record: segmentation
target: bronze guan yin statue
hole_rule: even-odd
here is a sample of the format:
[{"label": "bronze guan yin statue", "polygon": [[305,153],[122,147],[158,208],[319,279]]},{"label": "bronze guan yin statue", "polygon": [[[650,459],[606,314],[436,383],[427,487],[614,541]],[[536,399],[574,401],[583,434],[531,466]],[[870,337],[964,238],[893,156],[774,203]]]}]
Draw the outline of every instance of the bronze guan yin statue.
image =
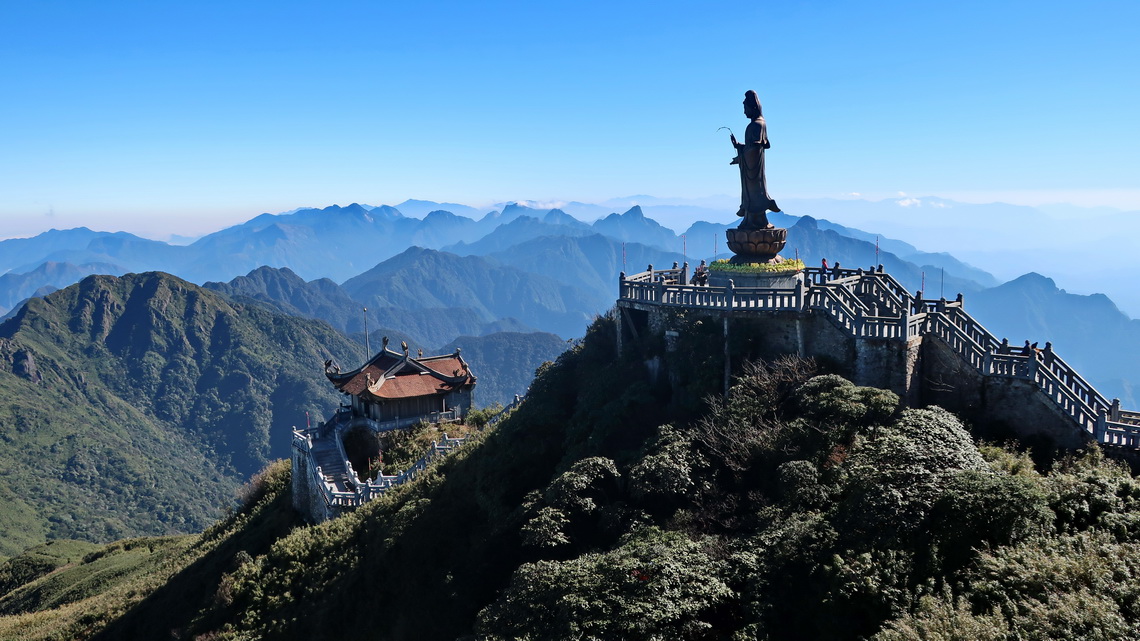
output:
[{"label": "bronze guan yin statue", "polygon": [[755,92],[751,90],[745,93],[744,112],[750,122],[745,132],[745,142],[740,144],[732,133],[729,138],[738,155],[729,163],[739,165],[741,180],[741,206],[736,215],[744,218],[741,227],[752,229],[766,229],[771,227],[766,216],[767,211],[780,212],[779,207],[767,192],[765,169],[765,150],[770,148],[765,121],[762,114],[762,107]]},{"label": "bronze guan yin statue", "polygon": [[787,230],[773,227],[767,220],[767,211],[780,212],[779,207],[767,192],[765,170],[765,151],[770,148],[770,144],[760,102],[756,93],[750,90],[745,93],[744,114],[751,121],[746,129],[743,144],[730,132],[730,141],[738,153],[731,163],[739,166],[741,181],[741,205],[737,215],[743,218],[738,228],[726,230],[729,248],[737,255],[731,261],[747,263],[779,262],[778,252],[783,249],[786,240]]}]

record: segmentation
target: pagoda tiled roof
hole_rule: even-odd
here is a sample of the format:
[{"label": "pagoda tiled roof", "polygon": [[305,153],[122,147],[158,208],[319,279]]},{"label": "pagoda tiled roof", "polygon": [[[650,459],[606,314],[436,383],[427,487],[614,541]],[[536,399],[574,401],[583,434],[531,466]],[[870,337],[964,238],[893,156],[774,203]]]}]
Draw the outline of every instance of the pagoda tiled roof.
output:
[{"label": "pagoda tiled roof", "polygon": [[461,375],[466,372],[467,366],[465,362],[456,354],[428,357],[417,359],[419,363],[442,375],[449,377],[453,377]]},{"label": "pagoda tiled roof", "polygon": [[383,384],[379,386],[374,386],[370,392],[372,396],[383,399],[389,399],[408,398],[448,393],[460,387],[441,380],[430,374],[407,374],[384,379]]},{"label": "pagoda tiled roof", "polygon": [[418,358],[392,351],[385,347],[360,368],[343,374],[326,371],[326,375],[336,388],[343,393],[351,395],[362,395],[380,400],[386,400],[445,394],[475,383],[475,379],[466,363],[458,353]]}]

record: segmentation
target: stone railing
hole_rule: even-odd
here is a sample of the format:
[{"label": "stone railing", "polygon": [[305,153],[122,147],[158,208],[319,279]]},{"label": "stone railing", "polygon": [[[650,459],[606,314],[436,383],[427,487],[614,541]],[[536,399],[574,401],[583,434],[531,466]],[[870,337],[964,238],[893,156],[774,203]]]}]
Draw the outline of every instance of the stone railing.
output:
[{"label": "stone railing", "polygon": [[945,313],[927,313],[925,327],[921,330],[924,335],[937,337],[945,343],[975,370],[982,371],[986,360],[987,350],[981,345],[966,331],[951,321]]},{"label": "stone railing", "polygon": [[937,337],[982,376],[1014,378],[1030,381],[1085,432],[1103,444],[1140,447],[1140,413],[1120,410],[1118,401],[1110,402],[1050,349],[1018,354],[1006,344],[1000,341],[965,311],[961,294],[954,300],[916,298],[880,267],[870,270],[804,268],[805,287],[778,289],[741,288],[719,287],[688,286],[682,279],[682,269],[652,270],[627,277],[623,272],[619,280],[620,300],[669,306],[731,311],[820,310],[844,331],[857,338],[906,340],[922,336]]},{"label": "stone railing", "polygon": [[863,309],[853,306],[850,298],[843,295],[844,289],[820,288],[814,287],[810,290],[809,303],[810,307],[823,310],[841,328],[857,336],[860,319],[864,313]]},{"label": "stone railing", "polygon": [[313,454],[313,439],[318,436],[319,429],[301,429],[293,428],[293,447],[298,450],[308,459],[309,479],[308,485],[319,492],[325,505],[331,508],[344,508],[354,505],[355,493],[337,491],[335,487],[330,487],[326,472],[317,463]]},{"label": "stone railing", "polygon": [[1118,421],[1126,424],[1140,426],[1140,412],[1128,411],[1120,411]]},{"label": "stone railing", "polygon": [[1052,351],[1017,354],[1006,353],[1002,343],[963,309],[961,302],[932,301],[922,300],[923,308],[937,310],[932,314],[928,312],[925,333],[937,336],[982,375],[1016,378],[1032,381],[1065,414],[1087,433],[1096,435],[1099,415],[1108,413],[1111,404],[1089,383]]},{"label": "stone railing", "polygon": [[620,298],[624,300],[679,307],[694,307],[729,310],[799,310],[803,308],[803,288],[742,288],[730,286],[726,287],[713,287],[669,284],[665,281],[653,281],[625,279],[620,282]]},{"label": "stone railing", "polygon": [[[691,307],[695,306],[700,307],[726,308],[728,299],[726,290],[722,288],[713,288],[701,286],[683,285],[669,287],[660,287],[654,286],[647,291],[645,298],[653,302],[658,302],[662,304]],[[633,285],[633,289],[639,289],[640,285]]]},{"label": "stone railing", "polygon": [[[339,432],[359,426],[365,426],[377,432],[392,429],[394,424],[404,425],[424,420],[434,423],[460,419],[457,410],[433,413],[431,417],[378,422],[365,417],[353,416],[350,408],[342,407],[326,422],[315,427],[292,430],[293,449],[306,459],[309,472],[308,486],[318,494],[325,507],[323,514],[310,516],[318,522],[339,512],[356,507],[416,478],[434,460],[449,453],[466,442],[466,437],[452,438],[445,433],[439,441],[433,442],[425,454],[408,468],[395,475],[379,475],[373,480],[361,481],[357,478],[347,458]],[[326,470],[316,461],[321,451],[326,457],[335,452],[335,456],[343,461],[343,471]],[[515,399],[488,421],[488,426],[494,425],[522,404],[525,397],[516,395]],[[347,490],[339,489],[338,480],[342,480]]]},{"label": "stone railing", "polygon": [[863,316],[858,319],[858,337],[903,340],[907,340],[907,320],[904,314],[897,316]]},{"label": "stone railing", "polygon": [[496,425],[508,416],[523,403],[525,399],[525,395],[516,395],[514,400],[489,419],[484,429]]},{"label": "stone railing", "polygon": [[804,309],[804,288],[795,289],[777,289],[773,287],[706,287],[691,285],[672,285],[660,281],[652,283],[626,280],[621,282],[621,299],[678,307],[698,307],[710,309],[765,309],[769,310]]},{"label": "stone railing", "polygon": [[1096,430],[1097,440],[1102,443],[1127,447],[1140,448],[1140,412],[1121,410],[1118,401],[1114,399],[1107,413],[1099,414]]},{"label": "stone railing", "polygon": [[359,427],[366,427],[375,432],[384,432],[411,426],[422,421],[433,424],[455,422],[459,421],[461,417],[458,410],[436,411],[426,415],[378,421],[365,416],[353,415],[351,408],[340,407],[322,429],[321,435],[326,435],[335,431],[342,432]]},{"label": "stone railing", "polygon": [[[311,478],[308,486],[319,492],[324,503],[333,512],[356,507],[402,484],[412,480],[436,458],[446,454],[462,445],[466,439],[448,437],[445,432],[441,440],[434,442],[423,456],[407,469],[394,476],[379,476],[374,480],[364,482],[357,479],[339,436],[334,432],[337,428],[346,429],[359,425],[380,426],[387,425],[362,417],[351,417],[351,412],[341,408],[329,422],[316,427],[292,430],[293,448],[307,459]],[[315,451],[317,438],[324,442],[332,440],[334,450],[343,467],[344,483],[349,489],[344,491],[337,488],[338,472],[326,470],[318,463]],[[455,413],[455,411],[436,413],[442,416]],[[517,401],[506,409],[512,409],[518,405]]]},{"label": "stone railing", "polygon": [[444,434],[442,439],[433,443],[425,455],[399,474],[390,476],[378,475],[376,479],[365,482],[353,479],[351,491],[339,491],[329,485],[321,469],[310,454],[309,458],[315,487],[320,491],[326,505],[336,510],[348,509],[357,507],[403,484],[411,481],[434,460],[449,453],[460,446],[465,442],[465,438],[451,438]]},{"label": "stone railing", "polygon": [[624,277],[624,271],[622,279],[642,283],[661,283],[675,285],[683,285],[688,284],[688,276],[689,272],[688,263],[680,266],[675,262],[672,268],[666,269],[655,269],[652,264],[648,265],[647,271],[635,274],[627,278]]},{"label": "stone railing", "polygon": [[[821,278],[827,274],[821,270],[815,270],[820,278],[809,276],[811,282],[821,281],[821,285],[811,287],[808,296],[808,308],[822,310],[843,329],[857,337],[905,340],[909,337],[907,311],[910,304],[901,300],[889,289],[880,284],[880,278],[886,274],[872,273],[865,274],[858,270],[853,274],[827,280]],[[864,300],[869,298],[875,302],[869,306]]]},{"label": "stone railing", "polygon": [[835,269],[823,270],[820,268],[805,268],[803,272],[805,276],[805,280],[814,285],[820,285],[839,280],[858,276],[862,270],[854,269]]},{"label": "stone railing", "polygon": [[386,476],[381,474],[374,480],[359,484],[356,494],[356,502],[352,505],[359,505],[385,493],[394,488],[411,481],[434,460],[449,453],[462,445],[466,441],[466,437],[451,438],[445,433],[440,441],[433,442],[427,453],[408,468],[396,475]]},{"label": "stone railing", "polygon": [[371,425],[372,429],[379,432],[390,431],[412,426],[421,421],[434,424],[460,421],[458,411],[453,409],[445,411],[436,411],[424,416],[391,419],[386,421],[375,421],[367,419]]}]

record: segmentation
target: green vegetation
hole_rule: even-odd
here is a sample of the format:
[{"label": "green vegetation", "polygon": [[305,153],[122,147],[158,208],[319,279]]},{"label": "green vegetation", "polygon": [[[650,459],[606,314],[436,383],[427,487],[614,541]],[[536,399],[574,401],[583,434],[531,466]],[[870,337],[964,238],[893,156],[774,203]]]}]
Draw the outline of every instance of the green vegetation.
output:
[{"label": "green vegetation", "polygon": [[[383,474],[395,475],[408,469],[424,456],[433,443],[441,441],[446,436],[452,438],[461,438],[469,436],[477,431],[477,427],[472,424],[455,423],[445,424],[435,424],[420,422],[405,430],[397,430],[383,433],[380,437],[380,443],[383,454],[382,465]],[[476,419],[480,416],[476,409]]]},{"label": "green vegetation", "polygon": [[786,260],[776,263],[732,263],[725,259],[713,261],[708,268],[713,271],[732,273],[751,274],[760,273],[765,274],[798,272],[805,268],[804,262],[799,259]]},{"label": "green vegetation", "polygon": [[15,557],[7,560],[0,565],[0,597],[67,564],[75,563],[100,547],[94,544],[80,541],[60,540],[32,547]]},{"label": "green vegetation", "polygon": [[317,420],[334,408],[338,399],[320,371],[323,359],[352,352],[357,346],[323,323],[287,317],[256,306],[242,305],[169,275],[153,273],[120,277],[94,276],[41,299],[34,299],[17,315],[0,326],[0,512],[0,553],[11,554],[53,538],[105,542],[131,536],[200,532],[221,515],[238,485],[272,458],[287,455],[289,426],[304,424],[306,410]]},{"label": "green vegetation", "polygon": [[[0,618],[0,638],[185,638],[228,639],[362,638],[404,639],[773,639],[818,638],[849,640],[1133,638],[1140,629],[1140,485],[1125,468],[1094,451],[1054,461],[1041,469],[1016,448],[977,444],[957,418],[938,408],[906,409],[894,393],[855,385],[808,362],[789,358],[742,367],[728,400],[706,396],[720,381],[697,376],[652,379],[644,359],[674,355],[650,352],[615,358],[613,321],[602,321],[555,363],[541,368],[526,402],[496,427],[472,434],[471,443],[430,467],[420,478],[341,518],[316,526],[298,526],[290,509],[285,466],[270,468],[246,493],[245,508],[202,536],[155,540],[151,549],[134,540],[15,589],[15,595],[59,575],[22,615]],[[101,560],[135,551],[98,590],[93,579]],[[409,458],[420,433],[402,446]]]},{"label": "green vegetation", "polygon": [[[60,641],[90,638],[98,633],[101,638],[182,638],[186,628],[206,623],[194,621],[216,601],[225,601],[231,573],[266,550],[269,545],[299,523],[289,504],[289,463],[282,461],[266,468],[241,492],[246,500],[239,509],[201,535],[131,539],[93,549],[78,560],[68,551],[66,564],[0,597],[0,627],[0,639],[47,639]],[[61,544],[46,545],[47,551]]]}]

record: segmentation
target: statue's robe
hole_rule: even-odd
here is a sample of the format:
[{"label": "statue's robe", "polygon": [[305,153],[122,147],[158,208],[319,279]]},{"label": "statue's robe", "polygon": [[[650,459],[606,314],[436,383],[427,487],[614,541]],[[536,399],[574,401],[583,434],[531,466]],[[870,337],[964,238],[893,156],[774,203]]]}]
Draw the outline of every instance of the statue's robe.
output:
[{"label": "statue's robe", "polygon": [[765,150],[770,147],[766,132],[766,125],[763,117],[757,117],[746,128],[744,144],[738,147],[738,154],[734,162],[739,165],[741,180],[741,206],[736,215],[746,217],[741,228],[757,228],[764,229],[769,226],[766,211],[780,211],[777,205],[767,192],[765,172]]}]

